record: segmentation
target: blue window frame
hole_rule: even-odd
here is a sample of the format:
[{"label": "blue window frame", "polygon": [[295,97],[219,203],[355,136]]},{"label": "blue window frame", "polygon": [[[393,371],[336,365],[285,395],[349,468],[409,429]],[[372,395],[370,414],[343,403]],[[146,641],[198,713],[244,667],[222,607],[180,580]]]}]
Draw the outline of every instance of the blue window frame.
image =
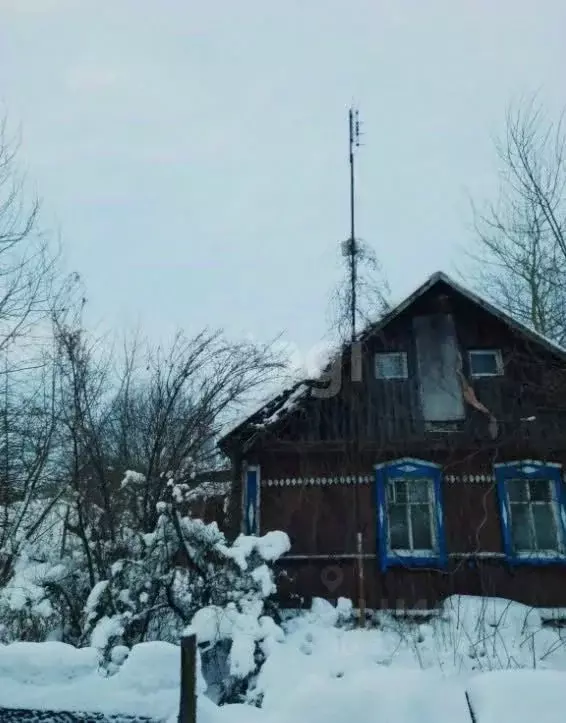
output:
[{"label": "blue window frame", "polygon": [[259,535],[260,523],[259,515],[260,509],[260,470],[258,466],[247,466],[244,471],[243,498],[243,533],[249,535]]},{"label": "blue window frame", "polygon": [[447,561],[442,505],[441,466],[426,461],[404,458],[376,466],[377,519],[377,548],[379,552],[380,564],[383,571],[392,566],[421,567],[444,567]]},{"label": "blue window frame", "polygon": [[509,561],[514,564],[540,565],[557,564],[566,564],[566,537],[565,494],[562,479],[562,469],[561,464],[527,460],[496,464],[494,467],[498,494],[504,551]]}]

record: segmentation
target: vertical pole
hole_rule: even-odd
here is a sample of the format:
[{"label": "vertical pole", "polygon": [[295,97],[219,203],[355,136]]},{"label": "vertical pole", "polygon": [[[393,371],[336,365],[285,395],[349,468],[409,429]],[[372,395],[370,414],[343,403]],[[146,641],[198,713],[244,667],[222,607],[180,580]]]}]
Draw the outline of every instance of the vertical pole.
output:
[{"label": "vertical pole", "polygon": [[349,108],[349,154],[350,176],[350,262],[351,306],[350,310],[351,318],[351,341],[354,342],[356,335],[356,313],[357,257],[357,252],[355,234],[355,184],[354,161],[354,147],[357,142],[356,127],[357,119],[355,121],[353,108]]},{"label": "vertical pole", "polygon": [[364,571],[363,544],[363,537],[361,532],[357,532],[357,539],[358,568],[359,580],[359,624],[361,628],[365,628],[366,616],[365,584]]},{"label": "vertical pole", "polygon": [[193,633],[181,637],[181,667],[180,692],[179,723],[196,723],[196,635]]},{"label": "vertical pole", "polygon": [[[350,362],[352,402],[351,406],[352,446],[353,453],[352,457],[356,465],[359,457],[359,421],[358,416],[359,408],[355,401],[359,390],[354,381],[361,381],[361,362],[358,356],[360,349],[356,342],[357,282],[357,256],[358,252],[355,234],[355,168],[354,164],[355,148],[359,146],[359,122],[358,111],[350,107],[349,112],[349,154],[350,176],[350,235],[349,244],[350,266],[350,289],[351,341],[351,355]],[[363,560],[363,534],[360,530],[360,519],[359,484],[357,480],[354,487],[354,519],[356,534],[358,589],[359,626],[364,628],[366,613],[365,588]],[[360,369],[354,368],[355,364],[360,364]]]}]

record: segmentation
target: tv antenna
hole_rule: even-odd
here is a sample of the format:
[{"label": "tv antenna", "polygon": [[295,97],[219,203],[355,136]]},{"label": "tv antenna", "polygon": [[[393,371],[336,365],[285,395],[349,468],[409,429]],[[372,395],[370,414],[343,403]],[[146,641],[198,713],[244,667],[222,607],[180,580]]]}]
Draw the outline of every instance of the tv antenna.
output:
[{"label": "tv antenna", "polygon": [[355,161],[356,149],[360,147],[360,128],[359,111],[351,106],[348,113],[349,125],[349,155],[350,177],[350,236],[343,244],[343,255],[349,258],[350,282],[350,315],[351,339],[354,343],[356,336],[356,322],[357,300],[356,296],[357,286],[357,264],[360,248],[355,233]]}]

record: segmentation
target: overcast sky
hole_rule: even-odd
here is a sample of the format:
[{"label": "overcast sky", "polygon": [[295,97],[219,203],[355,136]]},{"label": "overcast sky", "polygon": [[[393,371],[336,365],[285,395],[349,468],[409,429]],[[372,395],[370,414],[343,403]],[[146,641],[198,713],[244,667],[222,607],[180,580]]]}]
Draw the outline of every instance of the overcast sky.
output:
[{"label": "overcast sky", "polygon": [[212,0],[196,3],[185,0],[0,0],[0,93],[12,121],[24,131],[21,160],[44,202],[44,223],[61,234],[68,268],[79,270],[87,286],[90,323],[120,329],[138,325],[154,338],[170,334],[177,325],[191,332],[207,325],[262,339],[283,332],[288,341],[306,350],[327,332],[329,298],[340,268],[339,242],[348,232],[347,107],[357,101],[366,134],[359,158],[359,235],[372,245],[382,261],[395,297],[407,293],[438,268],[450,272],[471,238],[468,197],[493,194],[496,169],[491,138],[501,127],[507,102],[533,90],[554,110],[566,102],[564,86],[566,9],[565,0],[287,0]]}]

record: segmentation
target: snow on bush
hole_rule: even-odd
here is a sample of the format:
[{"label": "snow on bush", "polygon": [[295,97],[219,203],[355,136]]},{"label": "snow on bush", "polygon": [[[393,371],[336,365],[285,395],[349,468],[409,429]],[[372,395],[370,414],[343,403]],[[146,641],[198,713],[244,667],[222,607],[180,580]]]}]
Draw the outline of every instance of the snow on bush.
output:
[{"label": "snow on bush", "polygon": [[224,649],[227,654],[226,675],[222,685],[221,700],[237,700],[246,688],[253,683],[253,679],[265,657],[273,647],[274,643],[283,639],[283,631],[264,610],[264,602],[275,590],[273,574],[267,564],[290,548],[288,537],[283,533],[268,533],[262,537],[238,536],[231,549],[221,542],[220,551],[229,559],[234,561],[241,575],[247,573],[255,588],[249,587],[224,605],[212,604],[198,610],[192,619],[190,629],[196,634],[199,644],[208,644],[209,650],[216,649],[218,655],[213,659],[216,665]]},{"label": "snow on bush", "polygon": [[188,493],[171,479],[163,487],[163,498],[157,501],[155,523],[151,529],[144,529],[133,511],[138,501],[138,487],[147,481],[142,474],[129,470],[116,492],[125,511],[120,526],[110,535],[106,530],[102,510],[92,504],[87,521],[80,503],[67,505],[65,514],[57,518],[58,536],[51,534],[47,545],[41,536],[30,536],[12,550],[6,579],[0,589],[0,641],[57,639],[80,646],[89,645],[100,651],[108,673],[113,674],[127,657],[117,651],[147,640],[177,641],[181,632],[200,609],[226,609],[231,617],[230,631],[239,630],[233,646],[242,652],[232,656],[231,669],[235,677],[244,678],[254,670],[258,644],[264,639],[264,601],[276,591],[271,564],[289,548],[288,536],[281,532],[272,532],[262,537],[240,536],[231,544],[215,523],[208,524],[187,514],[183,502]]},{"label": "snow on bush", "polygon": [[69,569],[58,561],[36,561],[29,556],[27,548],[23,548],[21,555],[14,563],[13,572],[6,585],[0,589],[0,642],[9,639],[42,639],[56,626],[58,618],[49,590],[56,586],[63,584]]}]

